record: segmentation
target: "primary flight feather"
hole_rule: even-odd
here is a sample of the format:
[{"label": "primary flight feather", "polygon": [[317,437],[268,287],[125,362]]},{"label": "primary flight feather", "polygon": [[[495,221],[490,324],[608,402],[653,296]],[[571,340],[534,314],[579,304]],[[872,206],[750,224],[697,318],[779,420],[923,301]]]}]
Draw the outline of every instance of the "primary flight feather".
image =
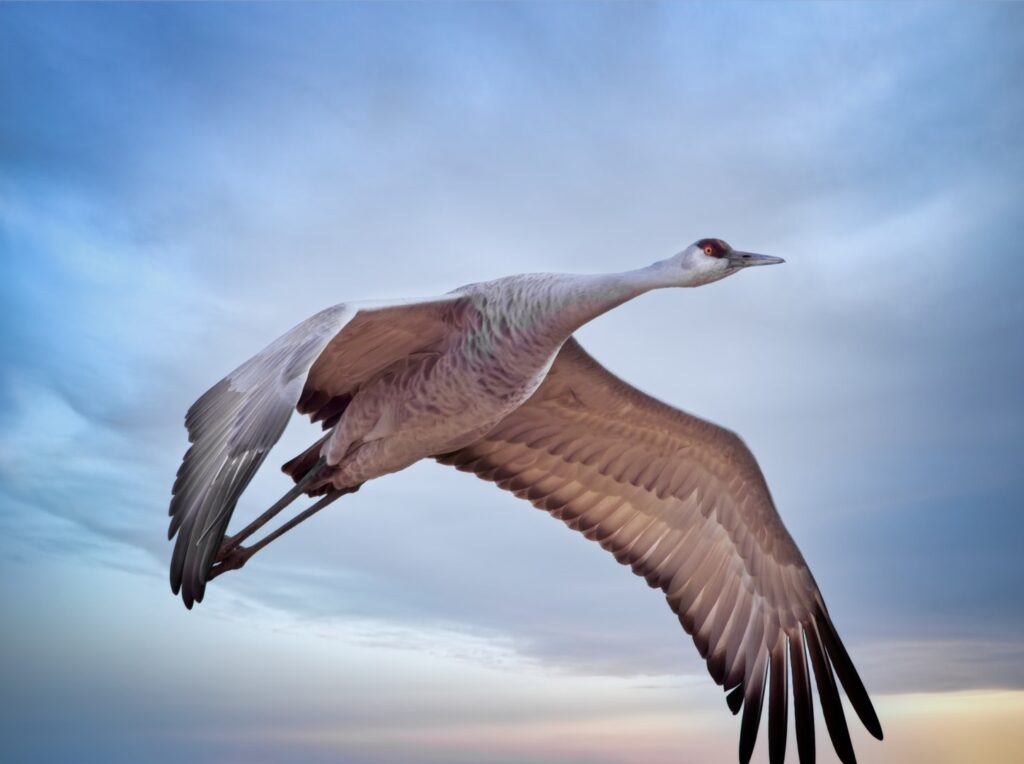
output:
[{"label": "primary flight feather", "polygon": [[[243,566],[253,554],[333,501],[373,479],[428,458],[469,471],[534,504],[601,545],[665,595],[736,714],[742,709],[738,758],[749,762],[767,694],[770,762],[784,761],[791,683],[799,761],[814,761],[813,681],[830,737],[841,762],[855,761],[835,676],[867,729],[880,740],[883,733],[867,693],[835,629],[815,580],[778,514],[757,461],[736,434],[653,399],[611,374],[585,352],[572,333],[595,317],[653,288],[701,286],[751,266],[781,263],[782,259],[738,251],[719,239],[702,239],[674,256],[638,270],[606,275],[531,274],[472,284],[433,299],[340,304],[301,323],[215,385],[194,404],[185,417],[190,443],[173,489],[169,538],[176,537],[170,570],[171,587],[189,607],[202,600],[209,579]],[[297,483],[282,499],[233,537],[224,537],[237,501],[295,410],[323,423],[325,436],[283,466]],[[322,498],[259,542],[242,547],[243,542],[302,493]]]}]

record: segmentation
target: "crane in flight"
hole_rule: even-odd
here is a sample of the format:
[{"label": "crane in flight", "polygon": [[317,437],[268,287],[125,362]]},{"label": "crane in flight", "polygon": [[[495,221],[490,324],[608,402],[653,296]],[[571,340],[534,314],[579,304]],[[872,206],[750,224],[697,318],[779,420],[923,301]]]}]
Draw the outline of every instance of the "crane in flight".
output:
[{"label": "crane in flight", "polygon": [[[637,270],[605,275],[530,274],[471,284],[436,298],[336,304],[301,323],[225,377],[195,402],[184,419],[190,443],[173,488],[168,539],[176,537],[170,567],[171,587],[189,609],[203,598],[209,580],[243,566],[252,555],[347,492],[427,458],[473,473],[526,500],[595,541],[665,595],[736,715],[741,711],[739,760],[750,761],[767,694],[769,761],[784,761],[791,693],[799,761],[814,761],[813,680],[833,747],[843,763],[856,761],[835,677],[867,730],[881,740],[881,725],[804,558],[782,522],[756,459],[736,434],[649,397],[600,366],[571,335],[586,322],[652,289],[701,286],[751,267],[784,262],[780,258],[738,251],[719,239],[701,239],[672,257]],[[247,527],[227,538],[226,531],[238,499],[283,431],[294,409],[323,425],[325,435],[282,467],[296,481],[293,488]],[[303,493],[317,501],[256,543],[242,544]]]}]

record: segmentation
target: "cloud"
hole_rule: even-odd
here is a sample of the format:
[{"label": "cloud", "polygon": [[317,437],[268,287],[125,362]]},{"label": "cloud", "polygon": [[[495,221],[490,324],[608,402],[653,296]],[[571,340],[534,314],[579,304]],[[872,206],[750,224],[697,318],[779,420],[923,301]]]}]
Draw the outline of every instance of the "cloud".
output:
[{"label": "cloud", "polygon": [[[12,107],[0,115],[0,295],[5,305],[0,392],[0,561],[15,568],[80,558],[106,588],[143,587],[129,610],[151,597],[176,608],[164,584],[166,503],[185,440],[180,417],[200,392],[287,327],[327,304],[350,298],[428,294],[512,272],[617,270],[654,260],[705,234],[787,257],[789,265],[701,289],[648,295],[583,329],[580,337],[597,358],[646,391],[739,431],[758,454],[785,520],[809,560],[870,687],[896,692],[1021,686],[1018,540],[1024,398],[1019,256],[1022,103],[1015,84],[1018,8],[732,7],[563,7],[315,6],[290,15],[274,8],[56,7],[0,9],[0,89]],[[528,665],[566,678],[704,674],[693,649],[661,599],[597,547],[494,487],[429,463],[365,487],[214,586],[201,611],[147,616],[188,642],[204,624],[288,618],[311,630],[360,624],[340,638],[346,645],[452,649],[465,664]],[[306,446],[314,429],[295,421],[244,499],[239,520],[270,504],[287,486],[273,467]],[[27,631],[59,630],[25,594],[19,601]],[[71,573],[28,588],[43,602],[63,587],[86,598]],[[531,756],[593,761],[591,748],[548,750],[538,743]],[[369,761],[402,755],[365,746],[342,732],[342,743]],[[473,757],[478,732],[456,729],[451,738]],[[294,728],[271,733],[335,744],[319,731]],[[113,627],[87,619],[86,636]]]}]

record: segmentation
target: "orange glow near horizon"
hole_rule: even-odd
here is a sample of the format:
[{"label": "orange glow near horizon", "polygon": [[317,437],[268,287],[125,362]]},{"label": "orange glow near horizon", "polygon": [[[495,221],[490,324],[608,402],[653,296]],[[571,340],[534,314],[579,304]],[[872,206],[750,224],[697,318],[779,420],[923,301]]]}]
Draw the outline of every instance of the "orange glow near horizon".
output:
[{"label": "orange glow near horizon", "polygon": [[[436,756],[438,761],[555,761],[597,761],[627,764],[675,764],[680,761],[732,761],[736,754],[738,723],[725,714],[698,713],[685,716],[678,713],[598,713],[580,717],[451,723],[415,727],[373,728],[361,732],[324,727],[268,731],[268,737],[277,742],[323,750],[349,751],[388,740],[387,751],[395,755],[405,751]],[[885,742],[877,742],[858,726],[856,718],[847,714],[856,748],[861,760],[886,764],[925,762],[932,764],[1017,764],[1024,749],[1024,691],[977,690],[973,691],[882,695],[876,701],[886,732]],[[820,716],[816,726],[819,761],[836,760]],[[768,761],[764,728],[753,761]],[[797,762],[791,732],[786,761]]]}]

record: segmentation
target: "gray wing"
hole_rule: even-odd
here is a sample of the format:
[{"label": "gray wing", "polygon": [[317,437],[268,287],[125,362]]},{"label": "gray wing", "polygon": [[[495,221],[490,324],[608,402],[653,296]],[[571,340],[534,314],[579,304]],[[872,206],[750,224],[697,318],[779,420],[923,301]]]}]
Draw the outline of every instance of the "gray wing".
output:
[{"label": "gray wing", "polygon": [[409,353],[438,342],[465,298],[457,294],[423,300],[339,304],[302,322],[221,380],[195,402],[184,419],[191,445],[179,469],[172,493],[168,539],[177,536],[170,566],[170,584],[175,594],[180,593],[187,608],[202,600],[210,567],[221,545],[236,504],[273,445],[279,440],[310,379],[339,397],[352,392],[368,376]]},{"label": "gray wing", "polygon": [[301,323],[222,379],[194,403],[184,419],[191,445],[179,469],[172,493],[168,539],[177,537],[170,566],[170,583],[175,595],[180,591],[187,607],[202,599],[209,567],[222,542],[237,501],[270,450],[282,434],[301,393],[307,371],[327,343],[356,314],[356,309],[343,304],[330,308]]},{"label": "gray wing", "polygon": [[789,695],[787,666],[791,668],[798,748],[801,762],[814,761],[814,739],[810,659],[828,729],[837,753],[845,763],[855,759],[834,676],[834,668],[864,726],[880,740],[883,733],[869,698],[835,630],[813,576],[777,512],[759,466],[743,442],[731,432],[656,401],[610,374],[570,337],[535,395],[477,442],[438,461],[474,473],[527,500],[597,542],[654,587],[661,589],[704,659],[714,680],[728,691],[728,705],[735,714],[742,708],[740,761],[749,761],[757,734],[766,686],[769,700],[769,755],[773,764],[784,758]]}]

